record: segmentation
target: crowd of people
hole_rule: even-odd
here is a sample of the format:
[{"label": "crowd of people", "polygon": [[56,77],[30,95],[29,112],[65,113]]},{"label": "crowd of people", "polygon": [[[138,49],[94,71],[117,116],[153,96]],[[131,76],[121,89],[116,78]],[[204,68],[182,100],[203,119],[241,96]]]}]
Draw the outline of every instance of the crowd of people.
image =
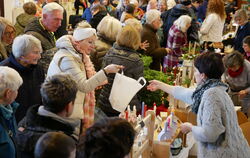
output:
[{"label": "crowd of people", "polygon": [[[197,114],[197,126],[190,123],[183,123],[181,127],[182,133],[192,132],[198,144],[198,157],[238,157],[247,158],[250,154],[249,146],[237,122],[237,117],[233,107],[235,105],[241,106],[244,114],[250,118],[250,36],[249,9],[237,8],[234,1],[212,0],[127,0],[79,0],[75,1],[76,15],[82,7],[83,9],[80,22],[76,24],[72,33],[67,28],[67,12],[57,0],[37,0],[37,3],[28,2],[23,5],[24,13],[17,16],[15,25],[3,17],[0,17],[0,149],[0,157],[43,158],[55,157],[70,158],[76,157],[93,158],[109,157],[120,158],[127,157],[133,145],[136,133],[131,125],[126,121],[117,117],[120,113],[113,109],[109,101],[109,97],[114,79],[115,73],[123,71],[124,75],[136,80],[144,76],[144,64],[141,58],[142,55],[150,56],[153,60],[149,67],[156,71],[170,71],[181,64],[180,58],[185,52],[183,48],[188,47],[188,43],[198,43],[201,47],[200,55],[194,60],[196,85],[196,89],[190,89],[177,86],[171,86],[155,80],[150,81],[147,90],[154,91],[160,89],[189,104],[193,112]],[[223,56],[214,52],[218,48],[223,47],[223,37],[226,24],[233,21],[238,25],[232,45],[234,51]],[[140,91],[132,99],[129,104],[135,105],[137,112],[141,111]]]}]

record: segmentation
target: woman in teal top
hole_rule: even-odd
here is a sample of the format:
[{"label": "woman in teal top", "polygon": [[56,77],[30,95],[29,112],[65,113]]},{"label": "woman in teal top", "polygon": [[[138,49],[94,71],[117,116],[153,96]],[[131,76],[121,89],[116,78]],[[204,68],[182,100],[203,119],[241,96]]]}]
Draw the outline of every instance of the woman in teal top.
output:
[{"label": "woman in teal top", "polygon": [[17,127],[15,117],[15,112],[18,106],[18,103],[14,102],[17,96],[18,90],[23,81],[21,77],[16,70],[13,69],[5,66],[0,66],[0,152],[0,158],[16,158],[17,156],[15,146],[15,144],[13,140],[14,136],[15,136]]}]

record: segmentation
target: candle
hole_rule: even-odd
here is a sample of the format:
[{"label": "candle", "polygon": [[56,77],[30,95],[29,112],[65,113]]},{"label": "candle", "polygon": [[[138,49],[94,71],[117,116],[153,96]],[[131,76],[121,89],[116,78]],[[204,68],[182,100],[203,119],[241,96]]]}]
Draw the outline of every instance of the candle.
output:
[{"label": "candle", "polygon": [[144,110],[145,106],[145,104],[146,103],[142,102],[142,108],[141,113],[141,117],[144,118],[144,114],[145,110],[144,112],[145,108]]},{"label": "candle", "polygon": [[196,41],[194,44],[193,54],[195,54],[196,50]]},{"label": "candle", "polygon": [[188,53],[190,53],[191,43],[189,40],[189,44]]}]

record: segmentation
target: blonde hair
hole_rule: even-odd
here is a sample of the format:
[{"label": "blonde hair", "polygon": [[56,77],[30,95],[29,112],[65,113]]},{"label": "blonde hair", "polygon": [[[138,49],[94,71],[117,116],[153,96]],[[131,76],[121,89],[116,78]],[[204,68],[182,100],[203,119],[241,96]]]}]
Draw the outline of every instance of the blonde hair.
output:
[{"label": "blonde hair", "polygon": [[134,28],[140,32],[142,31],[142,25],[140,21],[134,18],[131,18],[125,21],[125,25],[129,25],[134,27]]},{"label": "blonde hair", "polygon": [[238,10],[237,10],[234,16],[234,19],[239,18],[245,20],[243,21],[248,21],[248,16],[246,10],[242,9]]},{"label": "blonde hair", "polygon": [[4,33],[7,26],[9,26],[13,28],[15,31],[15,29],[11,22],[3,17],[0,17],[0,41],[2,41],[2,37]]},{"label": "blonde hair", "polygon": [[109,16],[105,16],[98,25],[97,28],[97,33],[103,36],[113,42],[116,40],[116,37],[118,33],[122,30],[122,25],[120,21],[113,17]]},{"label": "blonde hair", "polygon": [[141,38],[139,32],[133,27],[129,25],[125,26],[124,26],[120,32],[119,32],[117,36],[116,41],[119,46],[122,46],[134,49],[135,50],[137,50],[139,47],[141,43]]},{"label": "blonde hair", "polygon": [[174,25],[176,25],[178,29],[179,29],[183,32],[186,32],[187,30],[187,26],[186,28],[187,24],[191,24],[191,20],[192,20],[190,16],[186,15],[184,15],[180,16],[175,22],[174,20]]}]

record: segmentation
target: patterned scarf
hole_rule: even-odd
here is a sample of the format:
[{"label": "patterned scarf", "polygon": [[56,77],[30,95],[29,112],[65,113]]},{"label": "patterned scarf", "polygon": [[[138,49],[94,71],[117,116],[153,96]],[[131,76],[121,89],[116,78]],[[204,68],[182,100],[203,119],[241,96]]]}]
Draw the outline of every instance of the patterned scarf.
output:
[{"label": "patterned scarf", "polygon": [[[95,99],[95,92],[94,90],[85,94],[84,105],[83,109],[84,113],[83,120],[83,127],[84,129],[88,128],[93,124],[94,120],[94,113],[96,100]],[[82,53],[83,55],[82,59],[85,66],[86,73],[87,79],[88,79],[95,75],[96,73],[96,72],[92,63],[88,55],[84,53]]]},{"label": "patterned scarf", "polygon": [[199,106],[204,92],[210,88],[217,87],[217,86],[221,86],[228,87],[227,85],[221,82],[221,80],[217,79],[209,79],[205,81],[198,85],[192,96],[192,98],[194,101],[192,105],[191,106],[192,113],[193,112],[197,114],[198,112]]}]

